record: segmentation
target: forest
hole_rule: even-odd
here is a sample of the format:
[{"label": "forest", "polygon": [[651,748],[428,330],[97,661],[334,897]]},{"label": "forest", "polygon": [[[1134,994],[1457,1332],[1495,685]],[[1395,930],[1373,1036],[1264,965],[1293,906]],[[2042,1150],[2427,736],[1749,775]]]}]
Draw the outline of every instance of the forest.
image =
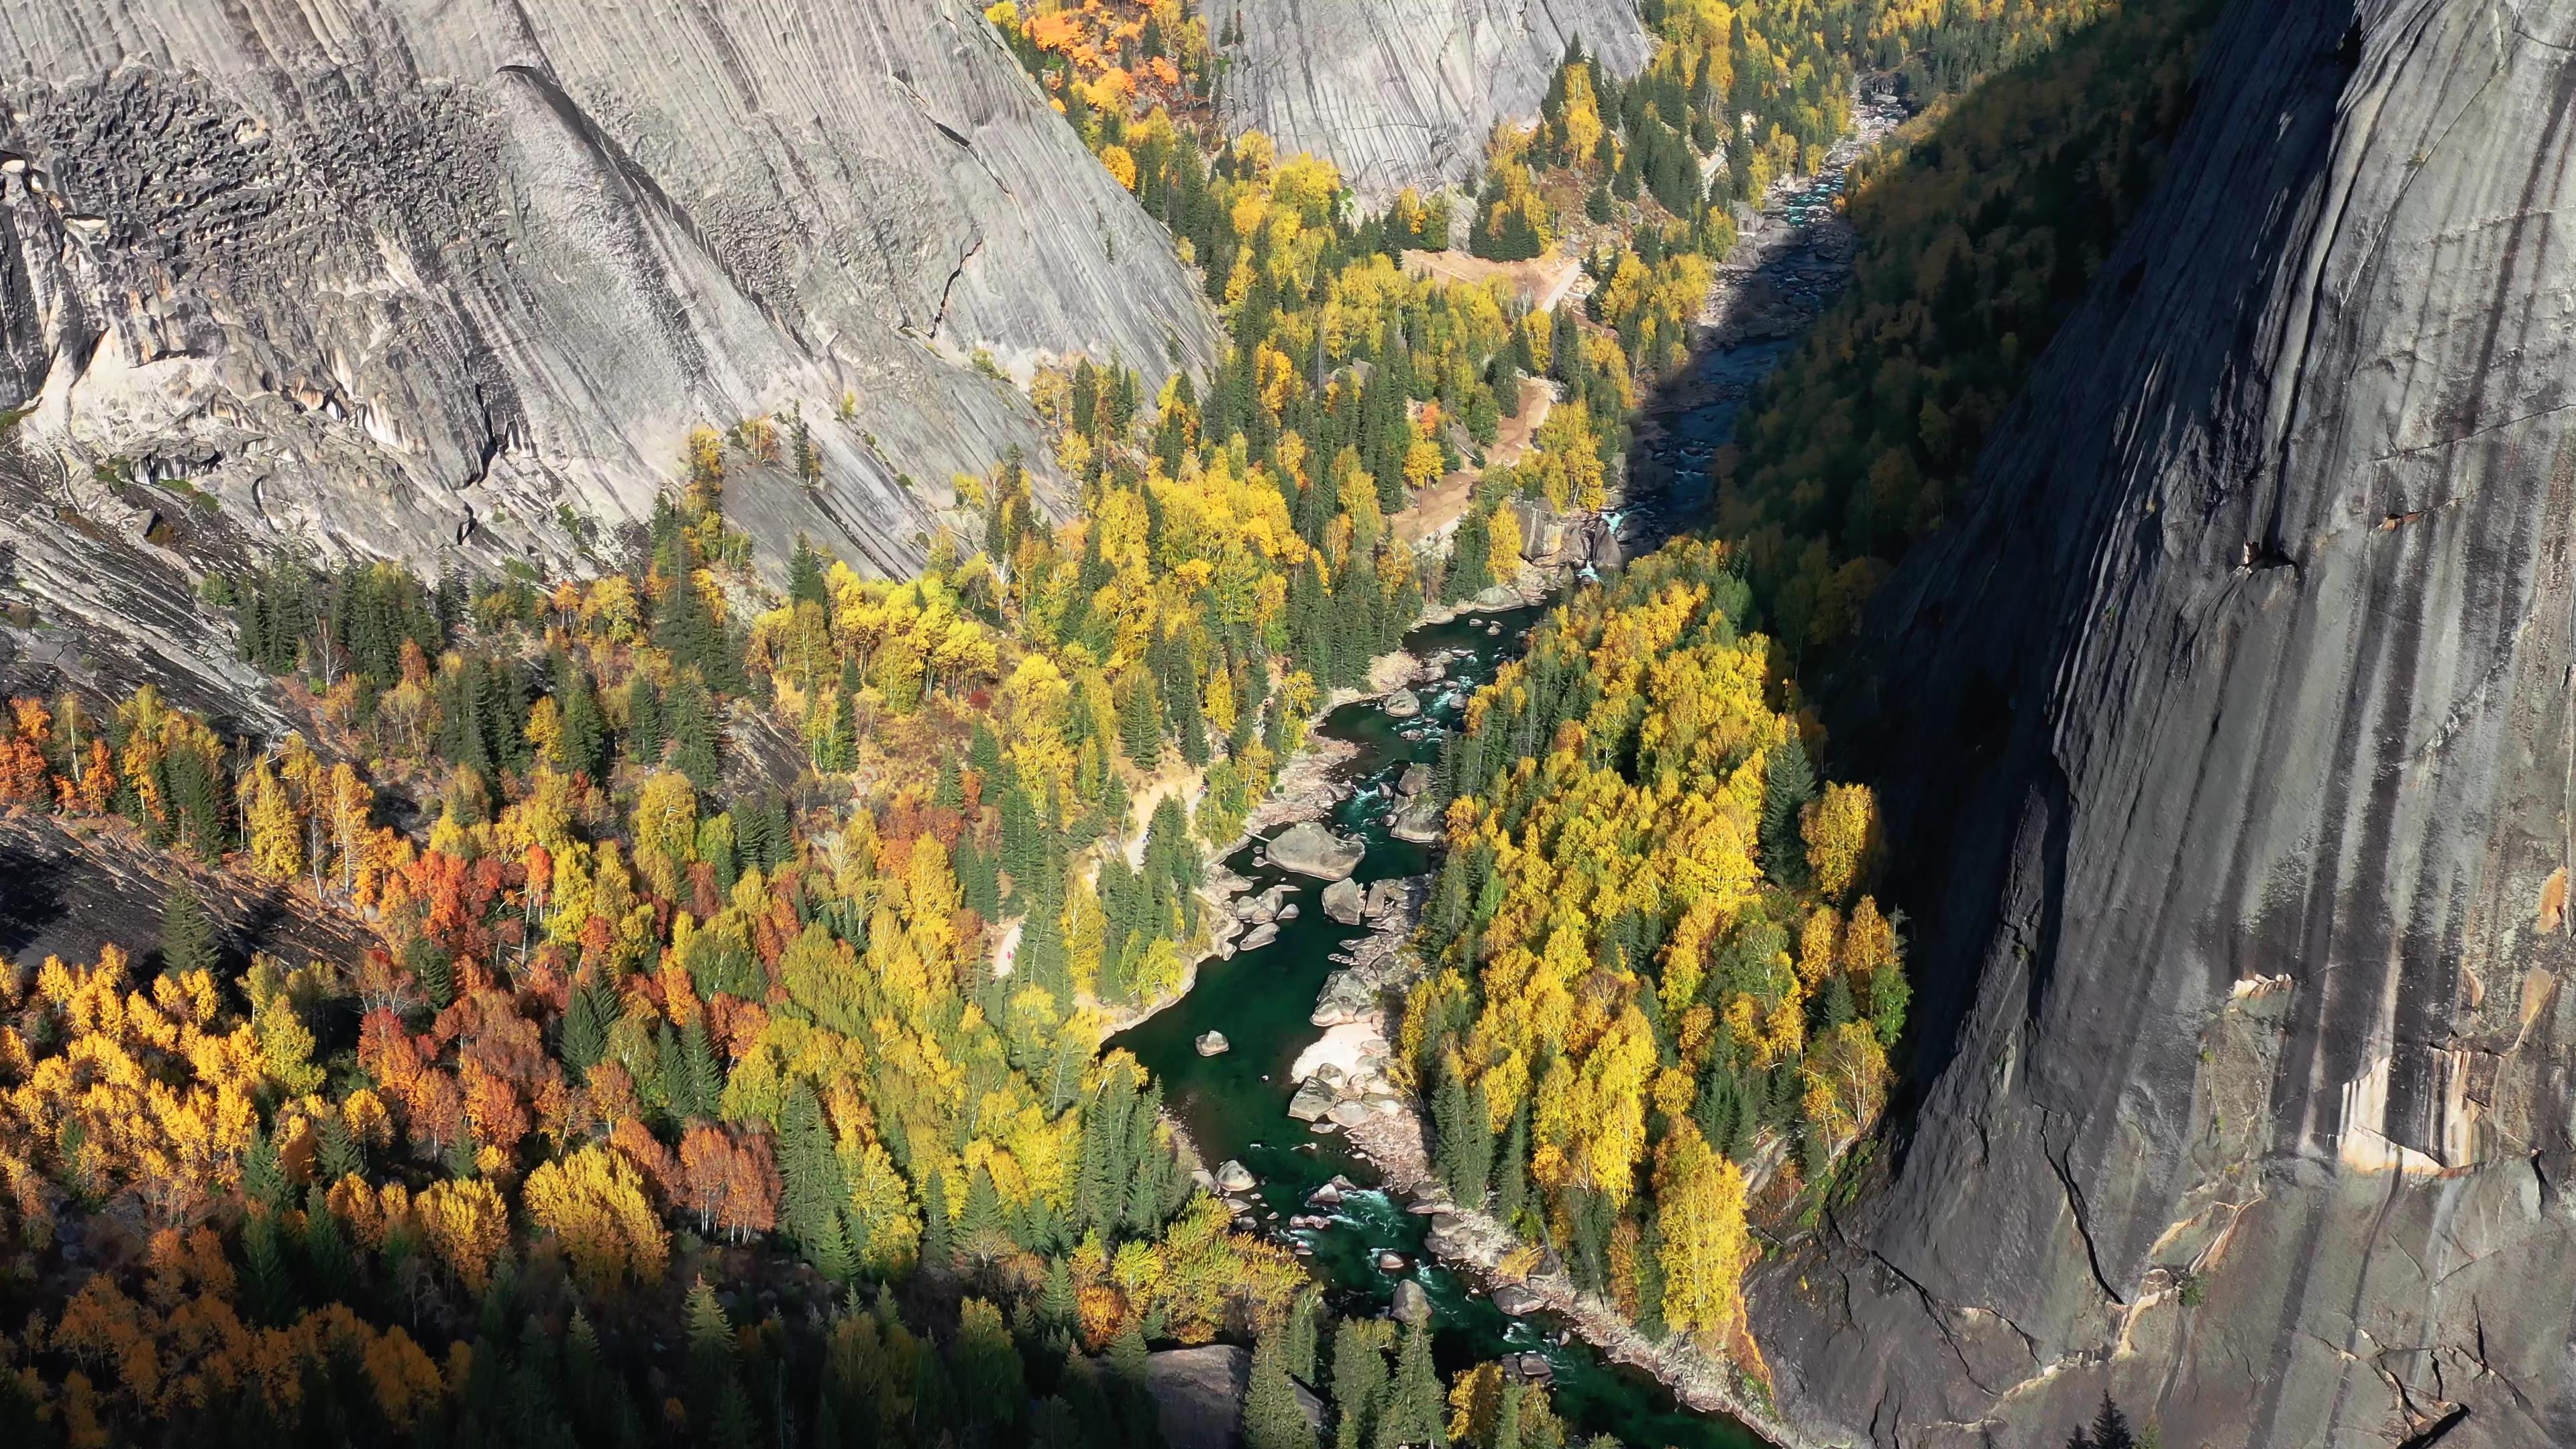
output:
[{"label": "forest", "polygon": [[[2100,5],[1650,2],[1656,58],[1624,82],[1570,48],[1535,121],[1498,130],[1475,186],[1362,215],[1331,163],[1214,127],[1226,38],[1174,1],[1003,4],[987,17],[1204,281],[1230,336],[1217,368],[1148,390],[1134,358],[1072,358],[1029,385],[1053,452],[954,478],[952,521],[918,578],[869,579],[811,546],[763,559],[724,514],[730,470],[814,455],[792,415],[699,428],[616,572],[425,580],[391,564],[290,558],[204,590],[299,728],[275,738],[236,737],[155,695],[11,699],[0,739],[4,807],[161,850],[168,886],[158,925],[83,962],[0,963],[0,1421],[25,1445],[403,1437],[418,1443],[1152,1444],[1151,1346],[1254,1344],[1246,1433],[1256,1446],[1565,1443],[1546,1392],[1484,1364],[1443,1378],[1422,1328],[1333,1316],[1285,1248],[1233,1230],[1111,1026],[1174,996],[1209,937],[1198,887],[1327,702],[1424,613],[1522,575],[1519,502],[1592,510],[1612,494],[1638,403],[1679,367],[1739,203],[1814,162],[1844,123],[1855,69],[1901,65],[1928,96],[2017,60]],[[1758,1368],[1738,1289],[1764,1207],[1791,1213],[1865,1158],[1906,1020],[1901,919],[1869,894],[1879,843],[1868,790],[1822,779],[1825,743],[1792,678],[1799,647],[1832,640],[1872,571],[1949,506],[1979,439],[2146,184],[2180,103],[2193,5],[2137,6],[2065,42],[2128,107],[2079,106],[2056,66],[1943,99],[1852,200],[1866,245],[1853,289],[1748,421],[1714,539],[1683,541],[1565,599],[1447,743],[1448,851],[1417,947],[1430,971],[1403,1009],[1403,1049],[1454,1198],[1490,1209],[1652,1333],[1687,1334]],[[352,961],[291,961],[240,950],[218,902],[241,879],[360,924],[376,943]],[[1580,255],[1591,287],[1553,312],[1407,264],[1461,236],[1479,256]],[[1410,546],[1397,521],[1444,478],[1470,498],[1446,551]],[[1533,379],[1553,406],[1517,462],[1486,458]]]}]

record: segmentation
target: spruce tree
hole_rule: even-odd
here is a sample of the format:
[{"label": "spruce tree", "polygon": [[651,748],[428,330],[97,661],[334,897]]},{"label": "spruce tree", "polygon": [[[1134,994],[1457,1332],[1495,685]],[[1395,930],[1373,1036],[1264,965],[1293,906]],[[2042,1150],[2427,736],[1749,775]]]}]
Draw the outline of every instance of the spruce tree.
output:
[{"label": "spruce tree", "polygon": [[317,1154],[320,1171],[318,1186],[326,1187],[352,1174],[363,1176],[367,1167],[362,1143],[348,1128],[343,1117],[335,1113],[322,1115],[317,1134]]},{"label": "spruce tree", "polygon": [[1254,1350],[1249,1383],[1242,1409],[1242,1427],[1245,1449],[1315,1449],[1315,1436],[1297,1396],[1276,1334],[1263,1336]]},{"label": "spruce tree", "polygon": [[946,1267],[953,1261],[954,1253],[951,1241],[951,1227],[946,1199],[945,1173],[934,1169],[929,1172],[922,1188],[923,1231],[920,1240],[920,1260],[925,1267]]},{"label": "spruce tree", "polygon": [[588,673],[566,653],[556,652],[551,664],[552,688],[562,717],[562,750],[567,771],[598,777],[605,771],[606,722]]},{"label": "spruce tree", "polygon": [[630,686],[628,754],[635,763],[649,769],[660,763],[666,740],[663,718],[663,701],[660,687],[650,678],[639,674]]},{"label": "spruce tree", "polygon": [[694,1281],[685,1301],[684,1315],[689,1376],[693,1400],[703,1408],[710,1408],[720,1399],[723,1387],[736,1379],[737,1348],[733,1326],[714,1291],[702,1276]]},{"label": "spruce tree", "polygon": [[1333,1350],[1332,1393],[1336,1417],[1335,1449],[1362,1449],[1371,1442],[1370,1431],[1376,1424],[1388,1384],[1387,1367],[1383,1351],[1389,1326],[1385,1320],[1345,1320],[1336,1331]]},{"label": "spruce tree", "polygon": [[572,1069],[576,1080],[582,1080],[605,1053],[606,1023],[603,1019],[597,987],[587,982],[576,984],[569,990],[567,1008],[559,1037],[558,1050],[565,1064]]},{"label": "spruce tree", "polygon": [[693,1016],[682,1037],[682,1056],[696,1115],[712,1119],[720,1115],[725,1074],[707,1034],[704,1014]]},{"label": "spruce tree", "polygon": [[809,602],[828,608],[830,602],[826,588],[825,574],[822,556],[814,549],[806,535],[800,532],[790,560],[789,581],[789,596],[792,602]]},{"label": "spruce tree", "polygon": [[1431,1330],[1428,1323],[1407,1325],[1402,1331],[1396,1373],[1376,1428],[1375,1441],[1380,1449],[1394,1449],[1398,1446],[1441,1446],[1445,1444],[1444,1393],[1431,1355]]},{"label": "spruce tree", "polygon": [[161,950],[164,974],[175,976],[201,970],[212,974],[219,965],[214,929],[201,901],[188,880],[184,877],[174,882],[165,897],[161,925]]},{"label": "spruce tree", "polygon": [[721,787],[720,742],[714,706],[707,687],[695,671],[684,672],[672,691],[668,727],[673,746],[672,765],[702,791],[713,792]]},{"label": "spruce tree", "polygon": [[1802,741],[1794,734],[1771,752],[1765,763],[1763,810],[1758,833],[1765,873],[1775,882],[1796,887],[1805,879],[1804,843],[1800,828],[1802,808],[1816,795],[1815,776]]},{"label": "spruce tree", "polygon": [[304,1267],[320,1302],[345,1302],[354,1283],[355,1261],[348,1235],[337,1213],[328,1205],[323,1187],[317,1184],[308,1195],[301,1250]]},{"label": "spruce tree", "polygon": [[848,1190],[843,1170],[811,1088],[800,1080],[790,1089],[782,1113],[778,1148],[782,1190],[779,1213],[780,1226],[798,1243],[813,1266],[833,1281],[847,1281],[856,1269],[843,1222]]},{"label": "spruce tree", "polygon": [[659,1086],[666,1111],[673,1120],[683,1122],[702,1113],[696,1099],[694,1074],[687,1069],[679,1037],[667,1020],[658,1029],[653,1075]]}]

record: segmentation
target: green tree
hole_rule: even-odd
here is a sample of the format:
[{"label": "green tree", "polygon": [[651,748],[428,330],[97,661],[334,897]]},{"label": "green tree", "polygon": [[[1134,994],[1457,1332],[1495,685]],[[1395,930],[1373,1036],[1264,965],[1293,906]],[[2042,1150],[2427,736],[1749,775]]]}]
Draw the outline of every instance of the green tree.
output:
[{"label": "green tree", "polygon": [[213,973],[218,965],[218,950],[213,926],[192,884],[184,877],[174,882],[165,896],[161,925],[161,951],[164,974],[178,975],[200,970]]},{"label": "green tree", "polygon": [[1250,1379],[1242,1411],[1242,1427],[1246,1449],[1315,1449],[1316,1437],[1297,1396],[1277,1334],[1265,1335],[1257,1344],[1253,1355]]}]

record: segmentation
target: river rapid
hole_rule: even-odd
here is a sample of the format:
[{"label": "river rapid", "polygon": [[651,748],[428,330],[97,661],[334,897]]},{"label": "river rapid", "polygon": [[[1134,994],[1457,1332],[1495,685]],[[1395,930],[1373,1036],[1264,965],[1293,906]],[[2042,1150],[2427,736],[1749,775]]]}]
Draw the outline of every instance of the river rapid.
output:
[{"label": "river rapid", "polygon": [[[1379,1187],[1383,1177],[1325,1122],[1312,1127],[1287,1112],[1298,1085],[1291,1066],[1324,1032],[1310,1020],[1327,979],[1370,930],[1336,923],[1321,910],[1321,883],[1265,865],[1257,840],[1224,862],[1256,894],[1285,883],[1298,909],[1268,945],[1202,964],[1190,994],[1109,1042],[1134,1054],[1162,1084],[1167,1104],[1207,1163],[1241,1162],[1257,1185],[1236,1195],[1258,1228],[1300,1252],[1341,1314],[1385,1312],[1403,1281],[1419,1283],[1432,1304],[1436,1356],[1446,1372],[1512,1355],[1543,1357],[1553,1406],[1575,1437],[1607,1433],[1632,1446],[1752,1449],[1767,1442],[1729,1417],[1687,1411],[1645,1372],[1609,1362],[1546,1313],[1511,1318],[1424,1250],[1428,1220]],[[1701,519],[1709,505],[1709,461],[1731,436],[1739,409],[1847,281],[1854,241],[1835,209],[1853,159],[1902,117],[1894,102],[1862,100],[1853,135],[1833,149],[1822,172],[1779,191],[1722,272],[1704,317],[1704,344],[1685,371],[1645,410],[1628,462],[1629,502],[1615,513],[1614,531],[1628,552],[1642,551]],[[1439,677],[1414,684],[1423,712],[1399,720],[1370,698],[1330,710],[1318,728],[1358,750],[1337,772],[1344,789],[1324,823],[1367,846],[1353,878],[1362,885],[1435,871],[1438,848],[1399,840],[1387,831],[1398,778],[1409,764],[1433,764],[1473,693],[1521,650],[1543,607],[1527,606],[1422,625],[1403,642],[1415,659],[1439,661]],[[1326,1206],[1309,1200],[1336,1177],[1357,1186]],[[1203,1057],[1194,1043],[1212,1030],[1229,1040],[1226,1052]]]}]

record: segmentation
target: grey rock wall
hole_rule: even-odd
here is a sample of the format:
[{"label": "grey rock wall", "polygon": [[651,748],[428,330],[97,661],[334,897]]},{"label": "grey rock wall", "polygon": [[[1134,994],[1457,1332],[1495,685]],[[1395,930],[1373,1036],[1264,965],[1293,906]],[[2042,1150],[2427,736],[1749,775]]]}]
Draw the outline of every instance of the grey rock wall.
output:
[{"label": "grey rock wall", "polygon": [[2196,106],[2165,183],[1983,459],[1979,507],[1902,569],[1876,614],[1876,673],[1836,710],[1843,750],[1882,780],[1924,1006],[1922,1100],[1887,1179],[1803,1253],[1758,1273],[1754,1309],[1787,1414],[1816,1437],[1914,1446],[2059,1444],[2107,1390],[2172,1446],[2533,1446],[2576,1442],[2576,1155],[2570,1149],[2576,1006],[2564,882],[2576,848],[2576,411],[2576,229],[2567,192],[2576,141],[2576,9],[2542,0],[2236,0],[2205,52]]},{"label": "grey rock wall", "polygon": [[[728,508],[775,552],[805,529],[864,569],[897,574],[918,564],[955,470],[980,470],[1038,437],[1024,400],[967,364],[977,348],[1019,371],[1050,351],[1120,358],[1153,376],[1213,358],[1213,319],[1158,227],[1086,155],[966,0],[701,3],[671,0],[16,0],[0,22],[0,408],[30,408],[16,432],[33,471],[100,528],[137,532],[146,518],[89,482],[96,465],[147,482],[183,476],[254,540],[405,558],[435,573],[521,554],[572,560],[648,510],[692,427],[798,406],[824,455],[824,485],[809,491],[781,469],[744,469],[728,489]],[[80,541],[36,511],[12,516],[24,578],[80,567]]]},{"label": "grey rock wall", "polygon": [[1380,203],[1406,186],[1427,190],[1475,176],[1492,126],[1506,117],[1533,117],[1570,37],[1623,77],[1642,69],[1654,49],[1632,0],[1231,0],[1207,0],[1211,35],[1223,37],[1230,17],[1242,19],[1243,43],[1228,49],[1223,101],[1230,128],[1258,128],[1279,141],[1283,154],[1303,150],[1334,159],[1365,200]]}]

